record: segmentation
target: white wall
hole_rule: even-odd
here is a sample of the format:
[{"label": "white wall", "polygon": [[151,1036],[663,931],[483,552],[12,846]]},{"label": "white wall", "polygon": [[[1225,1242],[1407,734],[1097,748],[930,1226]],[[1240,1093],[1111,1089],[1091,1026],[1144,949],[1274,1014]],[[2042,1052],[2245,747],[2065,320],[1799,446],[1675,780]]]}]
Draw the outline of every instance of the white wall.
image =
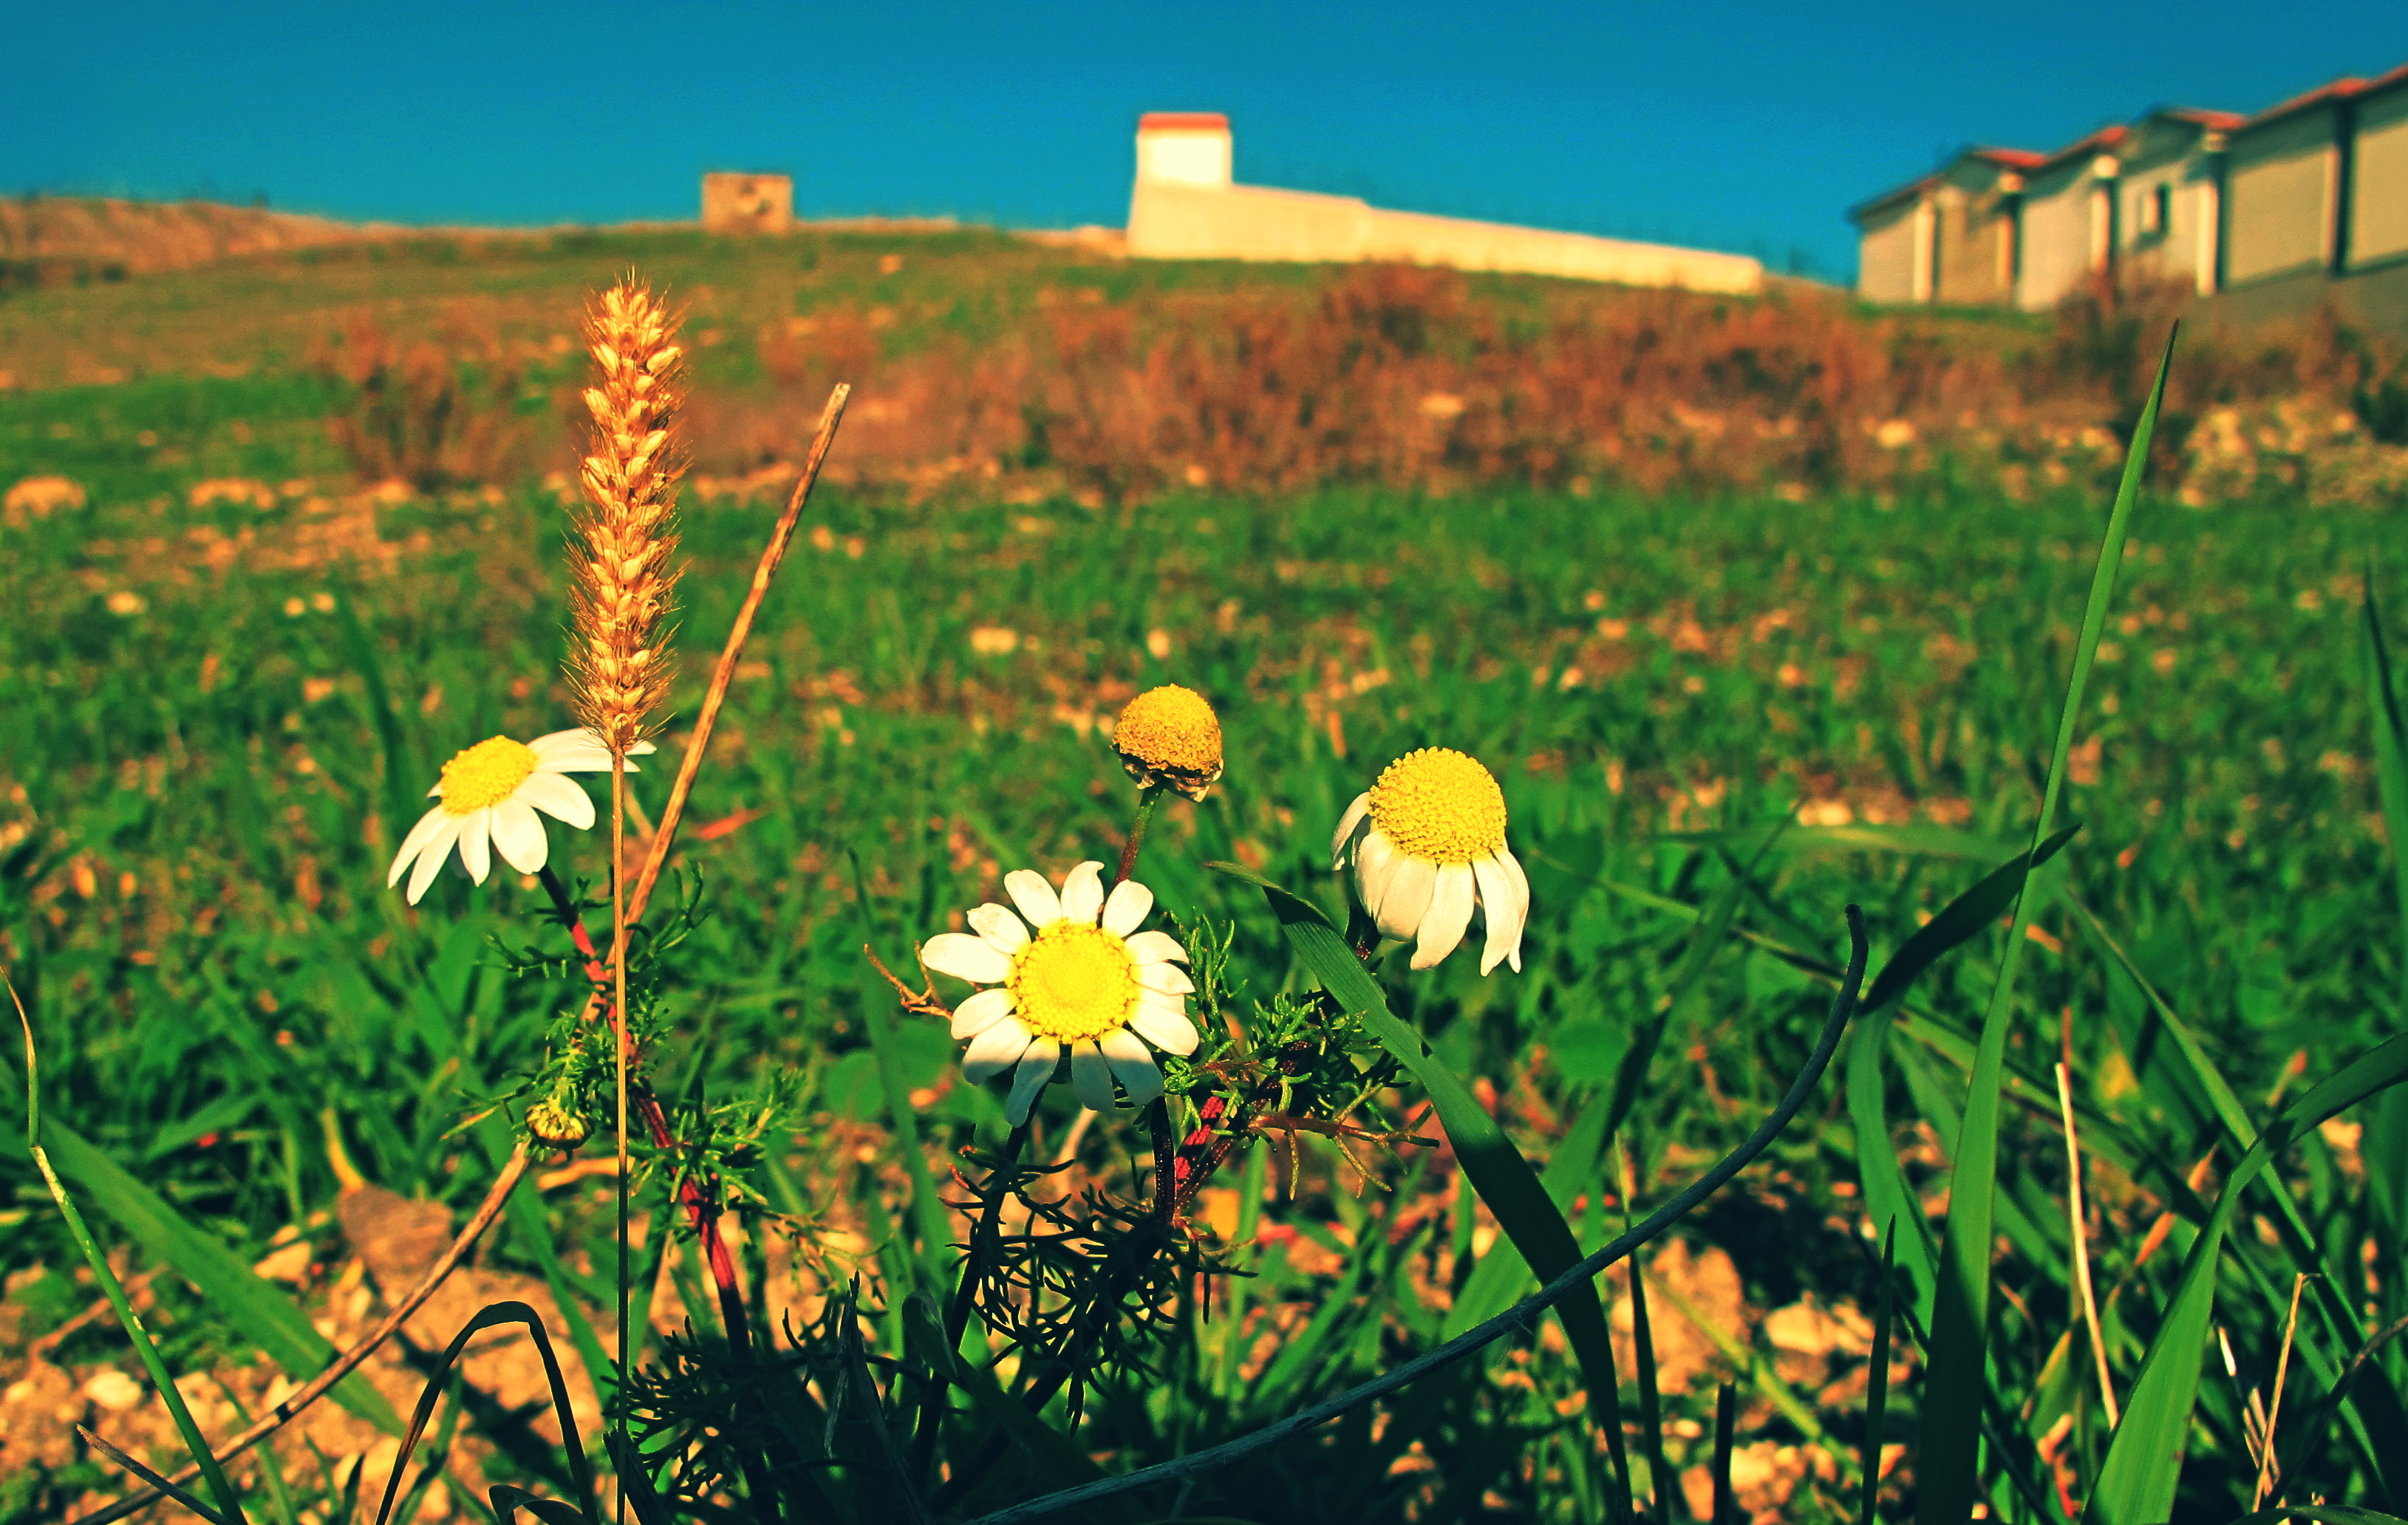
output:
[{"label": "white wall", "polygon": [[1373,209],[1356,198],[1238,185],[1218,187],[1158,179],[1140,179],[1134,188],[1127,234],[1128,252],[1138,257],[1332,263],[1382,260],[1468,269],[1543,274],[1634,285],[1738,293],[1762,288],[1761,263],[1743,256]]},{"label": "white wall", "polygon": [[2233,138],[2228,157],[2226,281],[2237,286],[2258,279],[2321,266],[2331,259],[2338,156],[2333,137],[2333,114],[2328,109],[2315,109]]},{"label": "white wall", "polygon": [[1187,127],[1149,129],[1141,127],[1137,137],[1138,174],[1139,180],[1206,186],[1227,186],[1232,180],[1232,136],[1226,128],[1218,129]]},{"label": "white wall", "polygon": [[2359,103],[2351,197],[2352,223],[2348,253],[2353,267],[2408,253],[2408,88],[2397,88]]},{"label": "white wall", "polygon": [[2029,311],[2048,309],[2079,288],[2098,265],[2107,232],[2105,222],[2110,214],[2092,159],[2086,157],[2076,164],[2058,167],[2031,180],[2024,197],[2021,217],[2021,262],[2016,292],[2016,305]]},{"label": "white wall", "polygon": [[1902,201],[1868,217],[1860,225],[1857,294],[1867,301],[1884,304],[1902,304],[1928,299],[1925,272],[1917,265],[1919,255],[1928,259],[1928,241],[1918,237],[1918,223],[1928,220],[1928,211],[1918,200]]}]

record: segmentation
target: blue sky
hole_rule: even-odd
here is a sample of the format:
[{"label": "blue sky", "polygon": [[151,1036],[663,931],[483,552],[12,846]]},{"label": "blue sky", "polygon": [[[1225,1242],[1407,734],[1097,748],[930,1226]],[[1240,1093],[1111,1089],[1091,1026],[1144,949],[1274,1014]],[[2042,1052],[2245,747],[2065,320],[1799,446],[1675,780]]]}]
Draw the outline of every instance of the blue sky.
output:
[{"label": "blue sky", "polygon": [[2408,7],[2394,0],[2338,0],[2300,12],[2225,2],[2041,4],[2007,8],[1912,5],[1234,4],[1230,5],[626,5],[619,1],[184,7],[50,0],[12,19],[8,120],[0,136],[0,189],[251,200],[351,219],[496,225],[693,217],[705,167],[788,169],[804,214],[952,214],[1022,227],[1121,222],[1125,214],[1135,115],[1144,109],[1221,109],[1232,115],[1240,180],[1362,194],[1381,205],[1734,249],[1844,280],[1855,263],[1845,206],[1913,177],[1967,140],[2043,149],[2163,102],[2253,110],[2344,73],[2372,74],[2408,60]]}]

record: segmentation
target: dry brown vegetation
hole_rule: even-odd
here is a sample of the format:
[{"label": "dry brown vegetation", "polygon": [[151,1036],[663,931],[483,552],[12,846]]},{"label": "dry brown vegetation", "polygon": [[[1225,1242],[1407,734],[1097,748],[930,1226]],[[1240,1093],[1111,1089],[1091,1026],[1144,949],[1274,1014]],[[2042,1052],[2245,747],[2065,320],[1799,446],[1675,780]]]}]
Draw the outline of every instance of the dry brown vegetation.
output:
[{"label": "dry brown vegetation", "polygon": [[[2041,327],[1867,311],[1834,295],[1796,287],[1753,300],[1570,286],[1545,288],[1534,308],[1498,303],[1455,272],[1372,266],[1329,272],[1314,285],[1102,299],[1092,290],[1041,289],[1029,310],[984,343],[940,332],[908,343],[891,309],[845,306],[761,324],[752,340],[766,385],[703,387],[699,399],[705,494],[736,490],[792,452],[833,379],[861,381],[841,473],[921,496],[956,484],[1025,496],[1067,492],[1092,501],[1130,501],[1191,488],[1280,492],[1344,482],[1455,493],[1498,481],[1571,491],[1882,493],[1941,478],[2021,496],[2090,480],[2116,465],[2178,303],[2161,293],[2101,287],[2069,303]],[[2198,503],[2275,493],[2316,500],[2388,498],[2408,488],[2408,423],[2397,348],[2323,315],[2293,328],[2243,333],[2194,324],[2157,437],[2160,477]],[[385,461],[354,454],[364,474],[391,473]]]}]

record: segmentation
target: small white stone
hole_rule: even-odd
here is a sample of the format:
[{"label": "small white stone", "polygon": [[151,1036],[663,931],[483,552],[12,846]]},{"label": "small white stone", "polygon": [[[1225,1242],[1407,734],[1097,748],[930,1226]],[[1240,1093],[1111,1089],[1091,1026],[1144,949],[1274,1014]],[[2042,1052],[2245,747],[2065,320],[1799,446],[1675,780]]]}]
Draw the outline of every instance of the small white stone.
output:
[{"label": "small white stone", "polygon": [[115,1412],[123,1412],[135,1408],[144,1401],[147,1392],[142,1385],[125,1374],[114,1369],[102,1369],[86,1380],[81,1388],[83,1396],[103,1408]]}]

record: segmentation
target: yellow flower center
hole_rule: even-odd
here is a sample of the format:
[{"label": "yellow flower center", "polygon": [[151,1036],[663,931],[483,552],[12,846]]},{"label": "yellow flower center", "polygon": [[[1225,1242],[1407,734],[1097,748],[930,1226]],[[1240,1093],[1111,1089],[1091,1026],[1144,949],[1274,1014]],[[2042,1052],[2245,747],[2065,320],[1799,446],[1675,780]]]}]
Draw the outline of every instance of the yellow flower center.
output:
[{"label": "yellow flower center", "polygon": [[1037,1036],[1062,1042],[1094,1039],[1125,1025],[1140,996],[1134,961],[1123,939],[1096,926],[1059,921],[1039,931],[1028,946],[1014,957],[1014,969],[1007,983],[1016,1000],[1016,1016]]},{"label": "yellow flower center", "polygon": [[444,765],[438,786],[443,809],[452,815],[466,815],[506,800],[538,768],[537,756],[529,746],[499,734],[465,750]]},{"label": "yellow flower center", "polygon": [[1498,784],[1483,764],[1452,749],[1429,748],[1413,752],[1389,765],[1370,791],[1369,813],[1373,825],[1401,851],[1413,857],[1442,863],[1466,863],[1494,854],[1505,846],[1506,806]]},{"label": "yellow flower center", "polygon": [[1115,725],[1111,742],[1124,757],[1142,766],[1187,777],[1206,778],[1218,776],[1223,765],[1222,731],[1211,706],[1196,691],[1175,684],[1157,687],[1138,696],[1125,706]]}]

